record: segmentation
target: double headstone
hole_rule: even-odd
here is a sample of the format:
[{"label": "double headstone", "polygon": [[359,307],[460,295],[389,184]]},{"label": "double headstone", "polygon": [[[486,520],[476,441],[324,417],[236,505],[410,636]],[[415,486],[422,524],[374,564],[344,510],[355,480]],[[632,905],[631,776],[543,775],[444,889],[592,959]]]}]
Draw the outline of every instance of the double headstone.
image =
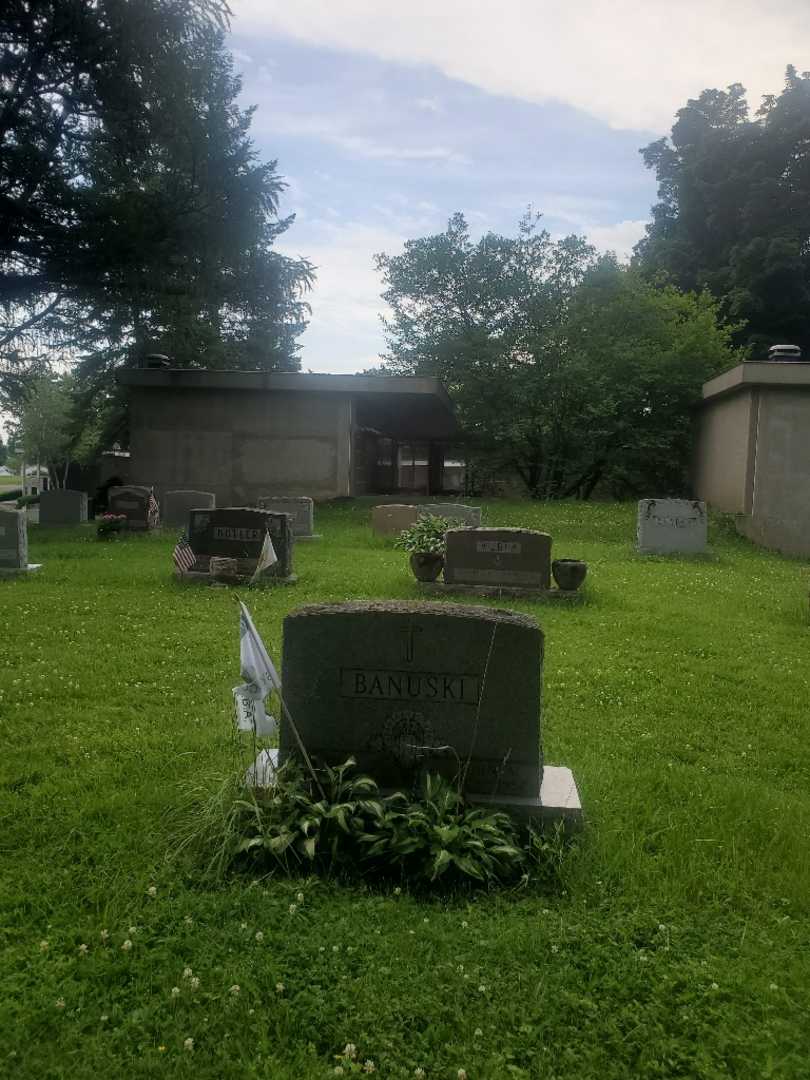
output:
[{"label": "double headstone", "polygon": [[164,525],[179,526],[185,526],[188,521],[190,511],[194,509],[213,509],[217,503],[214,493],[190,490],[173,490],[165,493],[162,499],[162,521]]},{"label": "double headstone", "polygon": [[[357,602],[333,605],[311,605],[290,613],[283,622],[283,683],[286,706],[312,759],[335,765],[354,755],[361,771],[369,773],[383,787],[409,791],[424,773],[439,773],[452,782],[462,781],[471,800],[501,805],[525,814],[578,817],[579,803],[569,770],[547,769],[549,786],[545,784],[540,741],[543,635],[535,620],[521,614],[483,607],[427,603]],[[298,752],[288,724],[282,723],[279,756],[282,762]],[[551,788],[560,784],[561,772],[567,774],[566,805],[551,807]]]},{"label": "double headstone", "polygon": [[60,489],[54,488],[41,493],[39,503],[39,523],[44,526],[70,525],[79,524],[88,521],[88,497],[85,492],[67,489]]},{"label": "double headstone", "polygon": [[153,490],[147,486],[133,485],[128,486],[110,487],[108,494],[108,513],[126,516],[128,530],[143,531],[153,527],[154,520],[150,515],[150,498]]},{"label": "double headstone", "polygon": [[419,515],[419,507],[408,504],[383,504],[374,507],[372,511],[372,529],[375,534],[386,536],[395,536],[417,522]]},{"label": "double headstone", "polygon": [[208,572],[210,557],[215,556],[237,559],[237,573],[248,578],[255,570],[264,542],[265,536],[269,532],[278,561],[261,575],[266,580],[290,580],[292,576],[292,559],[293,539],[289,515],[254,508],[226,507],[209,510],[191,510],[189,514],[189,543],[196,556],[196,571]]},{"label": "double headstone", "polygon": [[540,589],[550,589],[551,536],[534,530],[510,528],[479,528],[475,529],[452,529],[447,531],[444,578],[447,584]]},{"label": "double headstone", "polygon": [[9,509],[0,509],[0,575],[4,576],[15,575],[38,569],[40,564],[28,564],[27,522],[25,510]]},{"label": "double headstone", "polygon": [[639,552],[645,554],[697,554],[706,552],[707,538],[707,520],[706,503],[695,500],[671,499],[645,499],[638,503],[637,539]]},{"label": "double headstone", "polygon": [[291,516],[293,535],[295,539],[312,539],[314,534],[314,503],[312,498],[304,496],[265,496],[258,499],[258,507],[278,513],[285,513]]},{"label": "double headstone", "polygon": [[445,518],[469,527],[481,527],[481,508],[455,503],[434,503],[421,505],[417,508],[420,515],[424,515]]}]

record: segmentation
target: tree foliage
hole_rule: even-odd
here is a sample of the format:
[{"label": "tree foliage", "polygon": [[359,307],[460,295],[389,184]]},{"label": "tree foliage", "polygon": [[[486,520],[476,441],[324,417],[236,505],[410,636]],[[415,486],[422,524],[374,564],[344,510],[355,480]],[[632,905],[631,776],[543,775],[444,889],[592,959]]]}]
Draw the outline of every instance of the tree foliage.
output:
[{"label": "tree foliage", "polygon": [[688,484],[690,410],[706,377],[734,362],[729,329],[720,323],[715,302],[707,295],[685,295],[673,287],[657,289],[610,258],[597,259],[594,250],[576,236],[554,242],[531,215],[522,220],[516,238],[489,234],[473,242],[463,215],[456,214],[444,233],[408,242],[402,254],[377,256],[392,314],[385,322],[389,351],[383,366],[392,373],[438,375],[450,390],[479,472],[518,474],[530,495],[540,498],[587,497],[599,486],[619,496],[638,491],[683,492]]},{"label": "tree foliage", "polygon": [[765,97],[755,117],[750,115],[743,86],[735,83],[725,91],[707,90],[679,111],[669,139],[658,140],[641,151],[646,165],[657,173],[659,199],[645,237],[636,248],[636,262],[650,278],[665,278],[685,290],[708,288],[721,303],[724,314],[742,325],[737,339],[762,356],[770,344],[788,342],[810,349],[810,75],[788,67],[783,92]]},{"label": "tree foliage", "polygon": [[25,397],[24,373],[45,359],[74,361],[80,356],[79,386],[87,406],[108,414],[110,428],[120,427],[123,414],[111,378],[117,364],[139,362],[147,351],[167,351],[178,366],[229,366],[257,370],[298,369],[297,339],[306,323],[307,309],[302,296],[313,275],[308,262],[282,257],[273,244],[293,219],[278,217],[278,199],[284,185],[274,162],[260,162],[249,135],[252,112],[236,104],[241,87],[223,43],[222,28],[228,9],[222,0],[116,0],[13,0],[0,18],[4,49],[0,105],[0,377],[7,397]]}]

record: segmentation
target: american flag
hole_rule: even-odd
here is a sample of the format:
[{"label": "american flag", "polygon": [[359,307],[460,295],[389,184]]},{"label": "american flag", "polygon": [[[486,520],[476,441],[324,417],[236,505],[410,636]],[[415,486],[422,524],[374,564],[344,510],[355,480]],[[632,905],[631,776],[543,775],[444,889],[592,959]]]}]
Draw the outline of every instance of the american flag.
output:
[{"label": "american flag", "polygon": [[190,571],[195,564],[196,558],[186,535],[187,534],[183,534],[174,549],[173,558],[175,564],[180,573],[184,573]]},{"label": "american flag", "polygon": [[147,516],[150,528],[157,528],[159,525],[159,505],[152,491],[150,491],[147,508]]}]

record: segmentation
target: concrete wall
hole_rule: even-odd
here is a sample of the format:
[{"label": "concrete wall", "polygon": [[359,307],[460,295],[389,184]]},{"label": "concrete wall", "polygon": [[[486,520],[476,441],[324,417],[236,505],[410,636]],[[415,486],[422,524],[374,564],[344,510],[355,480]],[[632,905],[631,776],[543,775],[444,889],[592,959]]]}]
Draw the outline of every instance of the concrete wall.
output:
[{"label": "concrete wall", "polygon": [[760,390],[750,508],[738,524],[740,531],[756,542],[792,555],[810,555],[810,389],[768,387]]},{"label": "concrete wall", "polygon": [[219,506],[254,503],[262,494],[299,494],[321,499],[351,494],[351,457],[352,401],[348,394],[193,389],[131,387],[131,475],[137,483],[154,484],[159,497],[164,490],[190,488],[214,492]]},{"label": "concrete wall", "polygon": [[700,415],[693,475],[695,492],[698,499],[708,502],[715,508],[728,513],[743,513],[750,509],[749,500],[750,473],[753,467],[753,439],[752,422],[755,417],[758,390],[746,388],[734,394],[714,399],[705,404]]}]

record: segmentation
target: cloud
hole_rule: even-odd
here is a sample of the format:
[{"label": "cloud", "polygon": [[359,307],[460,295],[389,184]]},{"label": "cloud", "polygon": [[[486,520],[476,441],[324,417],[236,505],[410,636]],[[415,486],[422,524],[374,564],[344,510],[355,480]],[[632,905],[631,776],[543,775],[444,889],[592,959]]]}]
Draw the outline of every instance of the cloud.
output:
[{"label": "cloud", "polygon": [[621,261],[629,260],[634,246],[644,235],[647,220],[624,220],[611,225],[591,226],[584,229],[589,241],[599,249],[603,251],[613,251]]},{"label": "cloud", "polygon": [[612,127],[664,131],[670,128],[676,110],[707,87],[743,82],[754,105],[763,93],[779,90],[786,64],[794,59],[799,67],[810,46],[810,5],[804,0],[710,0],[645,0],[585,0],[564,6],[556,0],[500,0],[497,7],[474,0],[361,0],[231,0],[238,34],[279,33],[312,45],[368,54],[409,65],[430,65],[451,78],[465,81],[488,92],[537,103],[564,102],[608,122]]}]

